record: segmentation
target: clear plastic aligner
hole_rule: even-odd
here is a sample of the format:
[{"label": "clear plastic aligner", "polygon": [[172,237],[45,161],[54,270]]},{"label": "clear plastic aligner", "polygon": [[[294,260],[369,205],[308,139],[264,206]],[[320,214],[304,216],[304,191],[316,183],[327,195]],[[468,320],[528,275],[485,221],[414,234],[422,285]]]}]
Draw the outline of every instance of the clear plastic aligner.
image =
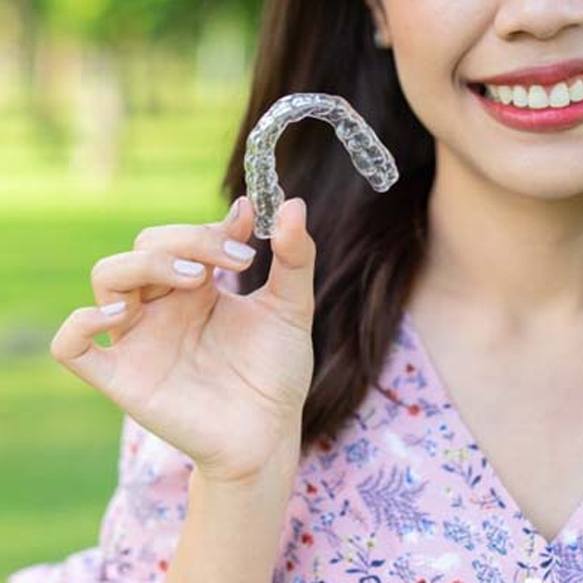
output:
[{"label": "clear plastic aligner", "polygon": [[275,150],[277,141],[287,125],[307,117],[317,118],[328,123],[334,127],[336,135],[346,148],[358,172],[366,178],[374,190],[378,192],[388,191],[400,177],[393,156],[380,140],[374,131],[352,107],[347,100],[339,96],[317,93],[294,93],[278,99],[261,118],[248,136],[244,163],[247,195],[252,202],[255,212],[254,235],[260,239],[269,239],[273,235],[277,211],[285,199],[285,194],[279,184],[276,168]]}]

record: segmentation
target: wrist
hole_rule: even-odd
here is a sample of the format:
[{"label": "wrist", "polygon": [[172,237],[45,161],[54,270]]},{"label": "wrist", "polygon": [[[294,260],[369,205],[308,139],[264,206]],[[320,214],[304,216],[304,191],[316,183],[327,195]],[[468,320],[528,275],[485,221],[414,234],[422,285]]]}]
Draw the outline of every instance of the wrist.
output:
[{"label": "wrist", "polygon": [[[187,515],[169,578],[167,583],[198,583],[204,581],[239,583],[266,583],[271,581],[287,507],[292,491],[299,460],[301,431],[296,434],[290,434],[273,450],[273,454],[258,472],[250,474],[239,480],[222,480],[207,476],[196,467],[190,476]],[[254,557],[253,563],[248,562],[249,555]]]},{"label": "wrist", "polygon": [[194,468],[189,479],[189,493],[198,488],[202,484],[208,488],[214,488],[218,491],[235,493],[247,491],[278,483],[291,486],[296,475],[301,453],[301,419],[292,425],[285,435],[273,449],[268,459],[256,470],[232,479],[218,477],[216,472],[211,473],[199,468],[194,461]]}]

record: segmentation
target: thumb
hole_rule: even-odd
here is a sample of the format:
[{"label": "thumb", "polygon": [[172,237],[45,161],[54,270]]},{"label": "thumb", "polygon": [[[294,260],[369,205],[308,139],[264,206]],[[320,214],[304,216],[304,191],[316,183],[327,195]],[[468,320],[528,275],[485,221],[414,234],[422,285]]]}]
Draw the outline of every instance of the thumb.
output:
[{"label": "thumb", "polygon": [[278,298],[303,312],[311,317],[313,313],[314,295],[314,277],[316,250],[315,243],[309,234],[306,227],[307,215],[307,205],[301,197],[295,197],[284,202],[278,210],[274,235],[271,239],[271,245],[273,253],[273,259],[267,283],[268,290]]}]

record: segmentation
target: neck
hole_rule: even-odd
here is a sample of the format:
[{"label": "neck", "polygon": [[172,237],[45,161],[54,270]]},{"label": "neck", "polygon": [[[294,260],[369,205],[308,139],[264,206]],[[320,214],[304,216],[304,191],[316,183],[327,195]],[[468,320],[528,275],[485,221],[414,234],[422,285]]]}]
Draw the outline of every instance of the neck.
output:
[{"label": "neck", "polygon": [[465,301],[491,307],[521,320],[533,315],[533,310],[558,311],[566,315],[583,313],[583,195],[560,199],[538,198],[505,190],[486,181],[444,147],[437,144],[437,173],[429,200],[429,248],[424,274],[437,288]]}]

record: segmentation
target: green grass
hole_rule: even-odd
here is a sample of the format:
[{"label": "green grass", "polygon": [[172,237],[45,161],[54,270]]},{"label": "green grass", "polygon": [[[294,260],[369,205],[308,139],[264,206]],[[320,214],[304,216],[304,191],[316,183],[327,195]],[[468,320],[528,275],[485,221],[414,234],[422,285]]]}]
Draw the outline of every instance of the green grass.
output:
[{"label": "green grass", "polygon": [[134,237],[143,226],[176,222],[203,222],[219,220],[227,210],[225,202],[218,197],[219,185],[241,113],[242,93],[231,103],[217,99],[202,100],[191,114],[182,113],[132,119],[125,133],[122,171],[108,190],[96,190],[69,172],[65,152],[51,152],[34,141],[34,129],[24,115],[0,116],[0,281],[2,285],[0,316],[0,581],[15,569],[39,562],[58,562],[71,553],[96,544],[100,521],[116,482],[121,412],[101,395],[50,358],[48,350],[49,341],[62,321],[75,307],[94,304],[89,275],[93,263],[101,257],[131,249]]}]

